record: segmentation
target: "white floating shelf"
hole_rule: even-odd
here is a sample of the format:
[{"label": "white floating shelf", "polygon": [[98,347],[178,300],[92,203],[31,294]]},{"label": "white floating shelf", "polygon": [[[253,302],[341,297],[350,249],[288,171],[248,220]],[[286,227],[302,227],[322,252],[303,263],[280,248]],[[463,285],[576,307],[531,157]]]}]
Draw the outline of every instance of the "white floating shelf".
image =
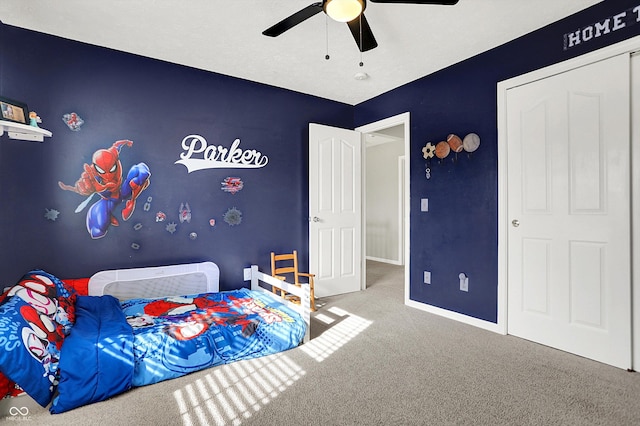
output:
[{"label": "white floating shelf", "polygon": [[38,127],[2,120],[0,120],[0,137],[6,132],[11,139],[42,142],[44,141],[44,137],[51,137],[52,133],[49,131]]}]

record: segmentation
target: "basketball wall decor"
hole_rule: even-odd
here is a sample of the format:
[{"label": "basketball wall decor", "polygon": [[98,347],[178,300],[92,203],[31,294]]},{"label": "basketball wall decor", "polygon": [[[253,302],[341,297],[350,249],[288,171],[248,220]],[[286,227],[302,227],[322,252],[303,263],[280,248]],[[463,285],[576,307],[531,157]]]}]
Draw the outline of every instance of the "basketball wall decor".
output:
[{"label": "basketball wall decor", "polygon": [[439,159],[443,159],[447,157],[448,156],[450,152],[450,148],[449,144],[445,141],[440,141],[436,146],[435,154]]}]

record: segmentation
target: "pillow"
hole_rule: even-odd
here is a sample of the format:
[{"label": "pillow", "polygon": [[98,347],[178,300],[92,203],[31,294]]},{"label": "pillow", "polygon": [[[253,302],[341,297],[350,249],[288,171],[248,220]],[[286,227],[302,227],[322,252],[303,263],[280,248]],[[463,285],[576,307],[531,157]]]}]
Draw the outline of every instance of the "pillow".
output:
[{"label": "pillow", "polygon": [[9,398],[18,396],[24,394],[24,391],[16,384],[1,373],[0,374],[0,400],[4,398]]},{"label": "pillow", "polygon": [[58,363],[60,350],[65,336],[69,333],[75,318],[75,304],[76,294],[74,290],[66,287],[63,282],[54,276],[41,270],[33,270],[23,276],[19,282],[0,295],[0,371],[10,380],[16,383],[27,393],[41,405],[45,406],[50,402],[54,388],[58,381]]},{"label": "pillow", "polygon": [[10,396],[11,392],[15,389],[15,383],[10,380],[4,376],[1,372],[0,375],[0,399],[2,399],[7,396]]},{"label": "pillow", "polygon": [[77,295],[88,296],[88,283],[91,278],[77,278],[75,279],[62,279],[63,283],[69,287],[74,289],[77,293]]},{"label": "pillow", "polygon": [[63,333],[61,327],[56,327],[55,323],[46,315],[40,313],[32,306],[19,297],[10,297],[0,307],[0,342],[4,342],[0,350],[0,371],[12,381],[16,382],[19,386],[43,407],[50,402],[54,388],[57,383],[57,372],[59,353],[63,338]]},{"label": "pillow", "polygon": [[[19,296],[40,311],[44,313],[63,327],[65,334],[68,334],[75,320],[75,303],[77,295],[76,291],[57,277],[42,270],[38,269],[29,272],[24,275],[17,284],[7,290],[0,298],[0,303],[3,303],[3,298],[10,297],[15,295]],[[51,308],[55,308],[55,312],[51,313]]]}]

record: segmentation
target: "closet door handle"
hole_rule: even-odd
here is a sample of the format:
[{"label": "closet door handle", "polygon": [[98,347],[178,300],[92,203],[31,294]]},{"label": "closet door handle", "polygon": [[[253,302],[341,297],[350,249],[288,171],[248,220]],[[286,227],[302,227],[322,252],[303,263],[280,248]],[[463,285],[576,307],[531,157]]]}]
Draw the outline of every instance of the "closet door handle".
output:
[{"label": "closet door handle", "polygon": [[511,221],[513,227],[518,227],[520,224],[519,220],[515,219],[513,221],[512,219],[512,223]]}]

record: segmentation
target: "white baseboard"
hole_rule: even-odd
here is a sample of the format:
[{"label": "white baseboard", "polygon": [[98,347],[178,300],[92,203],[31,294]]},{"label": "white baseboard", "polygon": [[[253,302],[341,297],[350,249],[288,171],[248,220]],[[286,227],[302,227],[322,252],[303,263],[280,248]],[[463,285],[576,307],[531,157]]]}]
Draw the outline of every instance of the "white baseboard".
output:
[{"label": "white baseboard", "polygon": [[421,310],[470,325],[490,331],[500,334],[505,334],[503,328],[494,323],[476,318],[430,305],[412,300],[405,300],[405,304],[410,307]]},{"label": "white baseboard", "polygon": [[376,261],[378,262],[391,264],[396,265],[402,265],[402,263],[401,262],[397,260],[387,259],[370,256],[366,256],[366,260]]}]

